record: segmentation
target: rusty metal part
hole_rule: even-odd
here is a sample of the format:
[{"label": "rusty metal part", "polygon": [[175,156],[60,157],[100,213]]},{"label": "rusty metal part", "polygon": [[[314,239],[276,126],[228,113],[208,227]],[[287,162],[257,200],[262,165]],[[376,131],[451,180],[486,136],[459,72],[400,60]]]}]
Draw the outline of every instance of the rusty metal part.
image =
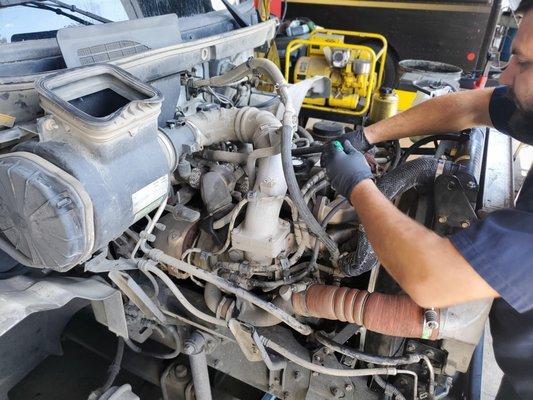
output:
[{"label": "rusty metal part", "polygon": [[153,246],[176,258],[180,259],[184,251],[192,246],[198,230],[198,223],[194,222],[186,221],[182,219],[177,219],[169,212],[158,221],[167,227],[164,231],[156,231],[156,239]]},{"label": "rusty metal part", "polygon": [[[304,291],[292,294],[292,305],[296,314],[353,323],[366,327],[368,330],[391,336],[428,339],[435,340],[439,332],[438,328],[429,331],[425,328],[424,309],[420,307],[407,295],[389,295],[375,292],[371,294],[367,291],[342,287],[323,285],[312,285]],[[440,320],[440,312],[435,310],[437,314]]]}]

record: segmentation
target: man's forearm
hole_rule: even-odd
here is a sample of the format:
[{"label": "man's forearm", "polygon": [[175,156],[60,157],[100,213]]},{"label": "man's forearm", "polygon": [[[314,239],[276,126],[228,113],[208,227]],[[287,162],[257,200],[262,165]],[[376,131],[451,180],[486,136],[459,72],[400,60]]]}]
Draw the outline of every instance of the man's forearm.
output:
[{"label": "man's forearm", "polygon": [[496,292],[477,274],[451,243],[448,239],[439,236],[399,211],[379,190],[371,180],[364,180],[353,189],[350,199],[364,227],[370,241],[381,263],[406,292],[420,305],[426,307],[442,307],[477,299],[497,296]]},{"label": "man's forearm", "polygon": [[490,126],[491,122],[488,112],[490,99],[493,89],[467,91],[439,97],[426,101],[391,118],[384,120],[365,128],[365,135],[368,141],[372,144],[388,140],[400,139],[405,137],[423,135],[454,132],[480,125]]}]

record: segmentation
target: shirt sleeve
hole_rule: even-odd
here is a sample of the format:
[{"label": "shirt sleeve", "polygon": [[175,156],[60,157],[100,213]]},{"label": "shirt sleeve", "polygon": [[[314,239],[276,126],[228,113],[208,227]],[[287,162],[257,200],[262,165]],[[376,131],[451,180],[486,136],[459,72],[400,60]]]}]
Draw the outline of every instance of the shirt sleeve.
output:
[{"label": "shirt sleeve", "polygon": [[457,249],[482,278],[509,304],[520,313],[533,309],[533,250],[533,213],[516,209],[498,210],[490,214],[483,220],[462,231],[450,236],[450,240]]},{"label": "shirt sleeve", "polygon": [[516,105],[512,99],[508,97],[509,88],[506,86],[498,86],[493,92],[489,105],[489,114],[494,127],[501,132],[508,135],[510,134],[509,122],[513,114],[516,110]]}]

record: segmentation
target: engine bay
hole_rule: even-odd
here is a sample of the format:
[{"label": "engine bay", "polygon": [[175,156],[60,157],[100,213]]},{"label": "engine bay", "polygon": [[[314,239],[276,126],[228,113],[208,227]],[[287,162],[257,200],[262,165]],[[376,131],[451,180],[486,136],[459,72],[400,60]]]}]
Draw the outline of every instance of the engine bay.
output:
[{"label": "engine bay", "polygon": [[[22,286],[49,285],[50,299],[57,288],[80,287],[73,297],[90,300],[95,319],[108,328],[129,351],[167,362],[160,383],[164,399],[213,399],[207,367],[282,399],[388,398],[421,399],[461,398],[459,382],[469,365],[484,328],[491,302],[486,300],[443,309],[424,309],[411,300],[382,268],[350,203],[332,189],[320,160],[324,143],[299,124],[298,113],[307,91],[328,93],[322,79],[310,78],[290,86],[273,62],[240,54],[213,76],[198,68],[181,71],[174,117],[162,122],[160,116],[165,96],[156,88],[115,64],[100,64],[66,69],[40,78],[35,85],[42,114],[34,122],[35,135],[4,147],[0,159],[0,249],[27,269],[9,279],[27,279]],[[477,129],[444,135],[433,153],[412,158],[400,153],[399,143],[381,143],[375,152],[366,155],[378,187],[397,207],[441,235],[465,228],[476,218],[486,131]],[[178,356],[189,360],[184,372],[170,374]],[[102,398],[109,388],[95,390],[89,398]]]}]

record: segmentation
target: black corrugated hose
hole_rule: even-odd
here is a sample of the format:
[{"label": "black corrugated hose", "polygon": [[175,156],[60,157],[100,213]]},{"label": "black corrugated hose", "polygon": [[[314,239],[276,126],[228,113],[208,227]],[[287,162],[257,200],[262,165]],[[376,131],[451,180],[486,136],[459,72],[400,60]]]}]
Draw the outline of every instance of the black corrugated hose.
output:
[{"label": "black corrugated hose", "polygon": [[[391,200],[410,189],[419,186],[426,186],[432,184],[436,178],[437,170],[440,160],[433,158],[419,158],[400,165],[395,169],[385,175],[377,181],[377,186],[386,197]],[[370,270],[377,266],[379,262],[363,228],[360,226],[358,233],[358,241],[357,250],[344,256],[339,259],[339,266],[343,272],[349,276],[357,276]],[[452,174],[457,172],[461,166],[449,161],[443,161],[443,174]]]}]

